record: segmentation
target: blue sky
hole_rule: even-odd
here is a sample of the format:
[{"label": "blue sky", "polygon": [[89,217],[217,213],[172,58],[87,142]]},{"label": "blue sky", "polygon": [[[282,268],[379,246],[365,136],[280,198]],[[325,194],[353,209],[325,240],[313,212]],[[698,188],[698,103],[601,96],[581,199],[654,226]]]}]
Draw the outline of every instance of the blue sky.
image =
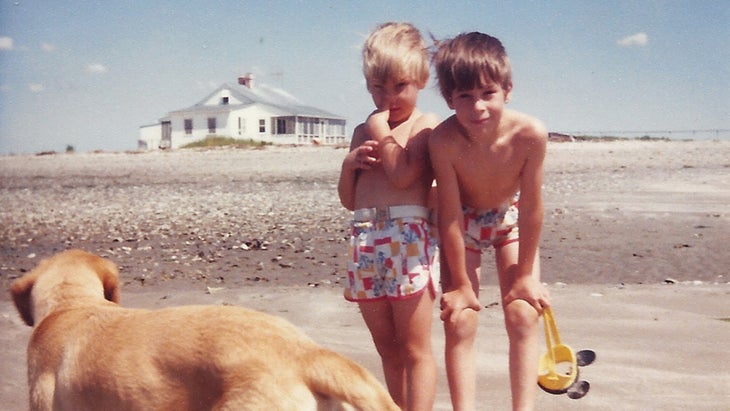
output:
[{"label": "blue sky", "polygon": [[[215,88],[247,72],[255,73],[256,81],[288,91],[306,103],[346,117],[349,131],[373,109],[360,69],[360,47],[368,31],[383,21],[411,21],[427,34],[442,38],[468,31],[482,31],[501,38],[513,63],[514,90],[510,106],[542,119],[551,131],[630,131],[730,129],[730,1],[433,1],[429,2],[367,1],[152,1],[0,0],[0,154],[63,150],[70,144],[78,151],[135,149],[140,126],[154,123],[170,111],[194,105]],[[421,93],[418,105],[445,118],[450,113],[431,82]]]}]

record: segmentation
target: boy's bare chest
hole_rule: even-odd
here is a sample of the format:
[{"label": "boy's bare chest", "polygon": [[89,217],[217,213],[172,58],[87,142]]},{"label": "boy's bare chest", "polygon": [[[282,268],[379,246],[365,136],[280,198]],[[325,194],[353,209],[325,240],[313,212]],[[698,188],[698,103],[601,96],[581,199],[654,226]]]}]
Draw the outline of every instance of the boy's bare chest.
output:
[{"label": "boy's bare chest", "polygon": [[474,200],[473,202],[482,203],[501,202],[501,197],[511,195],[518,188],[520,175],[525,159],[515,150],[508,148],[499,148],[487,150],[471,147],[467,147],[453,163],[463,196]]},{"label": "boy's bare chest", "polygon": [[464,175],[474,174],[483,175],[509,175],[521,169],[524,161],[524,159],[520,152],[509,146],[482,147],[469,145],[464,145],[454,162],[457,172]]}]

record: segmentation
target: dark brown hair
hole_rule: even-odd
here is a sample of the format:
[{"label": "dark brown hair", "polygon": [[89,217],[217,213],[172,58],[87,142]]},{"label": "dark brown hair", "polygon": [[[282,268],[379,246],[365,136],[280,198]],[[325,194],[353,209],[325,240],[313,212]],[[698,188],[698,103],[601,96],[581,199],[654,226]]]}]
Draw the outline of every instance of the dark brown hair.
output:
[{"label": "dark brown hair", "polygon": [[448,101],[455,90],[468,90],[494,83],[502,87],[505,91],[511,89],[511,68],[506,51],[502,44],[497,38],[478,32],[469,32],[471,33],[460,34],[454,38],[436,42],[436,51],[433,56],[433,61],[441,94]]}]

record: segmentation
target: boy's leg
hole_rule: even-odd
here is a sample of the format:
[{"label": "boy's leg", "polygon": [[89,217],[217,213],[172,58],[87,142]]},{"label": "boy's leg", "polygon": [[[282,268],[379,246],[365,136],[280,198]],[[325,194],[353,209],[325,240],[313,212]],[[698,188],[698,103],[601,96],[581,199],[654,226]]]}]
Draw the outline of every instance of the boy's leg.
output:
[{"label": "boy's leg", "polygon": [[406,401],[402,409],[410,411],[422,410],[427,411],[433,410],[437,379],[437,369],[431,345],[431,333],[433,317],[433,307],[434,297],[428,289],[423,291],[420,295],[401,300],[392,301],[393,314],[396,336],[405,368],[406,377],[405,384]]},{"label": "boy's leg", "polygon": [[377,351],[380,356],[387,387],[392,398],[402,409],[405,405],[405,368],[399,345],[396,336],[396,329],[393,318],[393,312],[390,302],[385,299],[358,303],[363,318],[370,332]]},{"label": "boy's leg", "polygon": [[[456,323],[444,322],[445,336],[445,364],[453,411],[472,411],[476,409],[476,359],[475,342],[478,325],[478,312],[470,309],[462,311]],[[481,263],[481,253],[467,250],[465,258],[467,272],[476,295],[479,296],[480,267]],[[444,291],[449,291],[448,276],[448,264],[441,263],[442,281]]]},{"label": "boy's leg", "polygon": [[[513,410],[531,410],[535,408],[535,399],[537,388],[537,373],[539,354],[538,350],[539,340],[539,314],[530,304],[523,300],[516,300],[503,307],[505,318],[505,324],[509,340],[509,363]],[[496,250],[496,256],[501,292],[503,297],[510,291],[514,277],[514,271],[517,267],[518,249],[519,244],[515,242]],[[532,275],[539,281],[540,271],[538,254],[535,261]]]}]

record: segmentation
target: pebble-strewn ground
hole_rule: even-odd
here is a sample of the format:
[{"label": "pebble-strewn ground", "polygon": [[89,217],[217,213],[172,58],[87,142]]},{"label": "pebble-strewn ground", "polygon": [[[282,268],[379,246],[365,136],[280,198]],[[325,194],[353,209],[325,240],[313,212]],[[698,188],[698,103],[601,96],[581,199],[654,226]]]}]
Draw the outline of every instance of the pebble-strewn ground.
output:
[{"label": "pebble-strewn ground", "polygon": [[[336,191],[340,163],[347,150],[327,147],[270,147],[260,150],[220,149],[216,150],[133,153],[91,153],[9,156],[0,157],[0,280],[4,286],[55,251],[76,246],[111,258],[120,265],[124,282],[129,286],[183,287],[201,282],[210,286],[281,285],[338,285],[343,276],[349,213],[339,204]],[[729,282],[730,255],[726,246],[730,224],[730,142],[625,142],[550,143],[546,167],[545,190],[545,221],[542,243],[543,279],[547,282],[586,283],[657,283],[665,280],[719,282]],[[494,283],[494,276],[487,269],[484,283]],[[487,254],[484,261],[491,264],[491,255]]]},{"label": "pebble-strewn ground", "polygon": [[111,257],[121,266],[124,281],[147,286],[165,283],[173,279],[182,284],[197,280],[211,284],[250,283],[320,283],[337,280],[342,256],[348,213],[340,206],[336,193],[338,163],[345,150],[300,148],[269,148],[265,150],[243,150],[189,151],[135,154],[83,154],[30,157],[8,157],[0,159],[2,174],[2,227],[0,231],[0,256],[3,281],[20,274],[54,251],[71,247],[79,247]]}]

